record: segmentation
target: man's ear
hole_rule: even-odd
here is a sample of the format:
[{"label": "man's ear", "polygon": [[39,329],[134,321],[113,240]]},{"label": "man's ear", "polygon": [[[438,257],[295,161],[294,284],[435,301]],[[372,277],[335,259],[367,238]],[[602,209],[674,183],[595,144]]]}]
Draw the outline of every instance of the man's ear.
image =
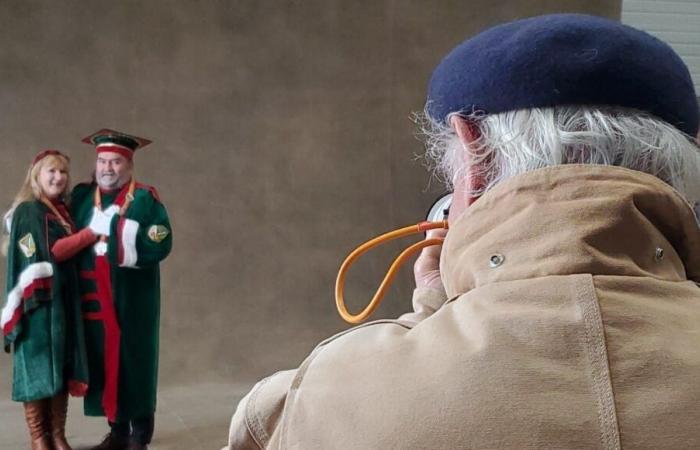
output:
[{"label": "man's ear", "polygon": [[478,129],[473,123],[466,119],[457,115],[455,115],[450,118],[450,124],[455,130],[460,140],[466,149],[471,143],[475,141],[480,137]]},{"label": "man's ear", "polygon": [[[462,117],[454,115],[450,119],[450,123],[458,136],[464,150],[462,153],[462,166],[463,170],[462,174],[458,179],[454,180],[454,193],[453,206],[456,202],[464,207],[469,207],[478,197],[469,193],[478,191],[484,188],[486,183],[484,178],[483,167],[484,161],[476,162],[473,159],[473,153],[467,150],[473,145],[470,145],[481,137],[478,127],[472,122]],[[458,209],[457,214],[462,212]]]}]

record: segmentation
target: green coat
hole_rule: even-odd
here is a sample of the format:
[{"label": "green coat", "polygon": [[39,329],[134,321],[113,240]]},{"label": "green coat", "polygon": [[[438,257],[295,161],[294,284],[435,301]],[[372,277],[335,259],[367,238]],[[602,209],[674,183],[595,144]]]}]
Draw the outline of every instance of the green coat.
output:
[{"label": "green coat", "polygon": [[6,297],[2,312],[2,322],[5,352],[14,347],[13,400],[25,402],[50,397],[67,390],[76,395],[84,395],[88,380],[86,356],[79,300],[77,273],[73,260],[56,263],[49,250],[58,239],[65,237],[67,233],[53,213],[40,201],[22,202],[14,211],[8,248]]},{"label": "green coat", "polygon": [[[91,383],[84,404],[85,414],[91,416],[106,416],[111,421],[132,420],[149,416],[155,411],[158,367],[160,300],[159,263],[170,253],[172,241],[168,216],[154,189],[144,185],[137,185],[132,202],[123,217],[116,213],[112,219],[110,235],[104,256],[97,256],[96,246],[89,248],[78,256],[79,271]],[[73,189],[71,207],[78,228],[87,227],[93,214],[96,184],[80,184]],[[128,188],[128,183],[119,193],[102,195],[103,210],[114,204],[121,206],[124,202]]]}]

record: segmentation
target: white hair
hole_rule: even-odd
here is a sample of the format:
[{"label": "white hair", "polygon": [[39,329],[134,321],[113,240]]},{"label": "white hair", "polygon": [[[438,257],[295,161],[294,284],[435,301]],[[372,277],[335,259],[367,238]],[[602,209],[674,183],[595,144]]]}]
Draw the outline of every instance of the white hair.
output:
[{"label": "white hair", "polygon": [[[565,164],[595,164],[619,166],[648,173],[661,179],[681,193],[691,204],[700,201],[700,150],[695,140],[664,121],[637,110],[617,108],[574,106],[526,109],[490,115],[452,113],[444,124],[430,117],[427,112],[416,116],[426,143],[425,156],[429,167],[450,189],[464,170],[462,152],[467,151],[485,179],[485,186],[471,194],[480,195],[500,182],[513,176],[544,167]],[[463,146],[453,128],[449,125],[451,117],[456,114],[464,117],[478,128],[478,138],[468,146]]]}]

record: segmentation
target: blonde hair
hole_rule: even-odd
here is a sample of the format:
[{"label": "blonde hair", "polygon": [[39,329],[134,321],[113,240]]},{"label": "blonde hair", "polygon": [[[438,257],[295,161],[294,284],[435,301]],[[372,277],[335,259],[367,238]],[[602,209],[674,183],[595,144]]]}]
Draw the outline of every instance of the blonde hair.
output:
[{"label": "blonde hair", "polygon": [[67,203],[70,189],[69,161],[67,157],[61,154],[49,154],[38,161],[34,164],[30,165],[24,180],[9,209],[3,216],[3,222],[2,226],[4,231],[1,248],[3,255],[7,255],[7,250],[9,242],[9,234],[10,230],[4,224],[10,220],[15,210],[21,203],[35,200],[39,200],[43,197],[43,193],[39,184],[38,179],[42,168],[47,167],[57,166],[64,169],[68,172],[66,187],[61,195],[61,199]]}]

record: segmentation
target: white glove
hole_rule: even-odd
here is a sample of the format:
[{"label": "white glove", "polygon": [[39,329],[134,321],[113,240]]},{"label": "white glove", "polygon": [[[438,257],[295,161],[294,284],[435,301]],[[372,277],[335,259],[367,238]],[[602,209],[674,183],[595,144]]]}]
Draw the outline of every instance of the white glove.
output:
[{"label": "white glove", "polygon": [[96,207],[94,207],[93,211],[93,215],[91,220],[88,226],[95,234],[99,235],[110,236],[110,230],[111,216],[107,215]]},{"label": "white glove", "polygon": [[107,243],[106,242],[98,241],[94,246],[94,250],[97,256],[101,256],[106,254],[108,249]]},{"label": "white glove", "polygon": [[115,214],[119,212],[120,208],[116,205],[112,205],[103,211],[102,211],[111,221],[111,219]]}]

